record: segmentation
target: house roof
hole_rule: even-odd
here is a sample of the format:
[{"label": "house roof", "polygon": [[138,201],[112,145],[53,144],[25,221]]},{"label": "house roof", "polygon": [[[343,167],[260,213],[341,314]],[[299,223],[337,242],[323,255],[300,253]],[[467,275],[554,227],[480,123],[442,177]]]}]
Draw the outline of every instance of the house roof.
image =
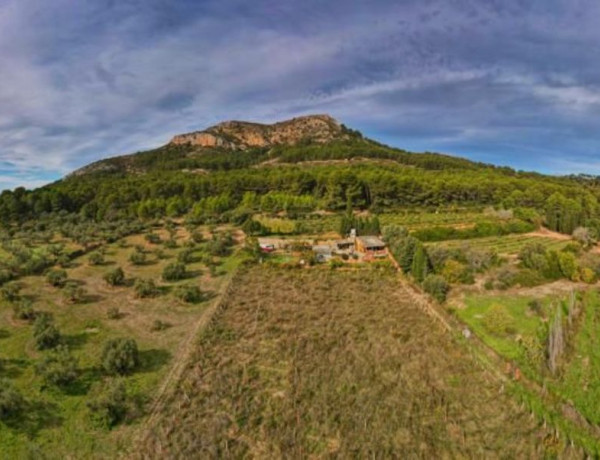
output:
[{"label": "house roof", "polygon": [[316,245],[312,247],[312,249],[313,251],[319,254],[331,254],[332,250],[331,246],[327,245]]},{"label": "house roof", "polygon": [[340,245],[353,245],[354,243],[355,242],[351,239],[344,239],[340,240],[336,240],[335,243],[335,244],[339,246]]},{"label": "house roof", "polygon": [[364,247],[385,247],[385,243],[379,238],[375,236],[359,236],[358,239]]}]

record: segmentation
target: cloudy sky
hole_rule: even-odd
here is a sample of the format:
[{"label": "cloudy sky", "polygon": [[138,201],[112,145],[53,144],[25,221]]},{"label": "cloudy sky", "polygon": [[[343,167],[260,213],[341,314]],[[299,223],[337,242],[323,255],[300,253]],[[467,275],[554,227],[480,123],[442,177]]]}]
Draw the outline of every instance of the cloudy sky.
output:
[{"label": "cloudy sky", "polygon": [[252,0],[0,0],[0,189],[44,184],[96,159],[141,150],[164,144],[173,134],[199,129],[229,118],[269,122],[307,113],[330,113],[344,123],[386,143],[416,151],[439,151],[518,168],[559,174],[575,172],[600,173],[600,3],[596,0]]}]

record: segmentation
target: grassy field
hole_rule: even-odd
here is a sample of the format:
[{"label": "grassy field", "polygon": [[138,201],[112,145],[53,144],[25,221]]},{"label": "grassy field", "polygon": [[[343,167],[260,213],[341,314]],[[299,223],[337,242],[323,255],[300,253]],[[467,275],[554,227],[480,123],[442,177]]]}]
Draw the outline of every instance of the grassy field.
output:
[{"label": "grassy field", "polygon": [[[177,249],[163,249],[164,257],[159,259],[152,251],[161,246],[148,244],[141,235],[130,236],[123,241],[106,246],[106,262],[99,266],[89,265],[86,255],[77,259],[67,271],[70,279],[75,281],[86,290],[85,300],[78,304],[67,303],[60,289],[49,286],[41,276],[24,277],[19,282],[23,287],[23,294],[34,301],[34,310],[52,313],[63,338],[78,360],[82,372],[78,380],[65,391],[49,388],[44,389],[34,366],[47,352],[37,350],[34,343],[31,324],[13,318],[12,307],[5,302],[0,304],[0,357],[6,362],[0,372],[0,377],[8,377],[27,399],[26,415],[8,423],[0,423],[0,458],[87,458],[102,458],[113,457],[129,443],[131,435],[137,428],[137,421],[110,431],[93,424],[86,407],[90,386],[104,378],[99,366],[103,345],[109,339],[122,337],[136,339],[140,352],[141,366],[125,380],[128,392],[143,401],[149,401],[177,357],[181,345],[208,304],[226,280],[224,274],[233,270],[237,262],[236,256],[222,258],[218,276],[211,276],[206,266],[197,261],[187,264],[189,277],[183,281],[168,283],[161,282],[161,274],[165,265],[175,260],[188,234],[179,228]],[[187,304],[173,297],[172,289],[179,283],[193,283],[208,294],[207,300],[196,304]],[[154,298],[136,299],[130,281],[137,277],[154,279],[160,288],[160,294]],[[102,279],[103,274],[118,266],[123,267],[130,286],[110,287]],[[146,246],[149,261],[143,265],[131,265],[128,257],[134,250],[134,245]],[[117,307],[120,311],[119,319],[109,319],[108,310]],[[156,319],[168,325],[163,331],[152,330]]]},{"label": "grassy field", "polygon": [[506,254],[504,255],[516,254],[525,246],[531,243],[540,243],[548,249],[558,250],[565,246],[569,242],[564,240],[557,240],[550,237],[545,237],[526,234],[518,234],[516,235],[510,235],[493,237],[477,238],[465,240],[452,240],[441,242],[431,243],[427,243],[426,246],[436,246],[450,248],[459,248],[466,246],[478,249],[494,250],[499,254]]},{"label": "grassy field", "polygon": [[429,227],[445,226],[452,227],[470,227],[480,222],[496,221],[498,219],[492,215],[488,215],[481,212],[467,211],[460,212],[452,211],[441,211],[439,212],[404,212],[384,214],[380,215],[380,220],[382,225],[394,224],[403,226],[410,230],[416,230]]},{"label": "grassy field", "polygon": [[179,458],[394,458],[410,454],[416,458],[541,458],[546,454],[545,431],[507,395],[501,392],[498,383],[474,363],[473,358],[407,299],[396,275],[372,271],[286,270],[258,266],[240,277],[227,303],[199,339],[195,355],[178,387],[174,391],[158,422],[146,436],[143,445],[136,449],[136,457]]},{"label": "grassy field", "polygon": [[[457,308],[456,313],[483,341],[503,356],[518,365],[525,374],[541,384],[563,400],[569,401],[591,424],[600,425],[600,346],[600,300],[598,291],[593,288],[579,294],[573,312],[572,319],[568,321],[567,304],[567,297],[549,296],[541,299],[527,296],[468,296],[465,300],[466,308]],[[566,344],[565,349],[559,360],[559,369],[554,373],[550,372],[547,359],[547,349],[549,325],[555,316],[557,305],[561,305],[563,316],[564,339]],[[537,299],[538,305],[532,304]]]}]

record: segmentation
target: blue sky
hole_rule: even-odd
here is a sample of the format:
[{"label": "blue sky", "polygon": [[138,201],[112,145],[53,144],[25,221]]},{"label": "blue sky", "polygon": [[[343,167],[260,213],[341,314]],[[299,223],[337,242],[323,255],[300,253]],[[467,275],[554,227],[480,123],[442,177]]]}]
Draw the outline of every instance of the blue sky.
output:
[{"label": "blue sky", "polygon": [[328,113],[375,139],[414,151],[437,151],[518,168],[560,174],[579,172],[600,174],[600,2],[589,0],[386,0],[364,1],[340,0],[194,0],[0,0],[0,189],[20,186],[34,187],[61,177],[75,168],[104,157],[147,149],[166,143],[173,134],[199,129],[230,118],[269,122],[309,113]]}]

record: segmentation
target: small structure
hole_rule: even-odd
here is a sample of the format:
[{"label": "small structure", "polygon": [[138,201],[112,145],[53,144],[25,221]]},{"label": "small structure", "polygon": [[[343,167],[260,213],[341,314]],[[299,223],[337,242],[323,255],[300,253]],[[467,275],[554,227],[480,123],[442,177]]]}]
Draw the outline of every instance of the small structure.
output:
[{"label": "small structure", "polygon": [[382,240],[375,236],[360,236],[356,238],[356,249],[360,252],[368,254],[372,254],[385,253],[386,245]]},{"label": "small structure", "polygon": [[325,262],[331,259],[333,254],[332,247],[329,245],[315,245],[312,247],[312,251],[316,254],[316,258],[318,262]]},{"label": "small structure", "polygon": [[349,238],[350,239],[336,240],[335,243],[336,250],[339,252],[346,252],[350,251],[354,248],[355,242],[354,244],[354,240]]}]

